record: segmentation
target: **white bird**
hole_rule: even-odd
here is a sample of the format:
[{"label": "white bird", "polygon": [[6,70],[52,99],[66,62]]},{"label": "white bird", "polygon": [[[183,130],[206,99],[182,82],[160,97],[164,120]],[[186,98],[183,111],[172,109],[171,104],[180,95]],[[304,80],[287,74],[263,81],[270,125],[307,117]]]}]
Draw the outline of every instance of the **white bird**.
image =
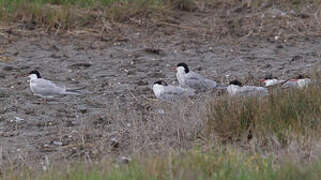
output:
[{"label": "white bird", "polygon": [[308,86],[311,82],[311,79],[302,75],[298,75],[297,77],[289,80],[281,86],[283,87],[281,88],[287,88],[291,87],[304,88]]},{"label": "white bird", "polygon": [[242,83],[237,80],[232,80],[234,81],[231,81],[229,86],[227,87],[227,91],[230,96],[264,96],[268,95],[268,91],[267,89],[263,87],[249,86],[242,86]]},{"label": "white bird", "polygon": [[155,95],[158,99],[165,101],[174,101],[179,99],[183,97],[191,96],[195,95],[195,94],[193,89],[189,89],[176,86],[168,85],[165,81],[161,80],[154,82],[153,88],[152,88]]},{"label": "white bird", "polygon": [[191,88],[197,90],[207,90],[212,89],[217,87],[217,83],[214,81],[206,78],[199,74],[189,70],[187,64],[183,63],[178,63],[176,67],[177,72],[176,75],[179,83],[181,87]]},{"label": "white bird", "polygon": [[307,77],[302,76],[304,75],[300,75],[296,78],[296,82],[297,82],[299,88],[304,88],[308,86],[311,82],[311,79]]},{"label": "white bird", "polygon": [[53,98],[54,96],[61,95],[65,95],[69,94],[74,95],[79,95],[80,93],[78,90],[83,88],[73,89],[66,89],[65,87],[61,87],[57,85],[53,82],[49,80],[43,79],[40,74],[37,70],[34,70],[30,72],[28,77],[30,78],[30,88],[33,94],[37,96],[39,96],[45,99],[46,101],[46,98]]},{"label": "white bird", "polygon": [[259,80],[265,84],[265,87],[275,86],[276,85],[280,85],[285,82],[287,81],[285,80],[280,80],[276,78],[271,76],[268,76],[262,79]]}]

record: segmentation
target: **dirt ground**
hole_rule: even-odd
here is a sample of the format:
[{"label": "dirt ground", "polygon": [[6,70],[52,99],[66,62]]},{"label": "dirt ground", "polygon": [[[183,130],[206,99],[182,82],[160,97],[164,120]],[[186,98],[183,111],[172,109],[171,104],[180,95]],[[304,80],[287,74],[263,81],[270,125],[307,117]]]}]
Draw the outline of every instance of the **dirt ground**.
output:
[{"label": "dirt ground", "polygon": [[[244,83],[252,83],[270,73],[282,79],[290,78],[300,73],[309,73],[319,68],[321,50],[321,37],[313,36],[302,36],[285,41],[274,36],[265,38],[261,38],[249,36],[241,40],[228,42],[205,33],[202,28],[203,20],[211,14],[205,13],[192,13],[180,13],[180,23],[176,26],[166,24],[142,27],[134,25],[119,25],[117,29],[105,34],[104,36],[87,33],[66,33],[58,34],[39,31],[2,31],[0,45],[0,80],[1,84],[0,93],[0,150],[1,168],[8,165],[21,166],[36,166],[55,161],[76,159],[80,157],[91,159],[100,158],[105,155],[123,156],[133,151],[129,148],[116,153],[113,149],[118,147],[118,142],[113,143],[114,139],[123,129],[115,129],[111,124],[123,118],[125,123],[118,126],[131,127],[130,119],[138,116],[146,121],[152,115],[150,111],[161,113],[157,107],[159,103],[152,94],[151,87],[155,80],[163,79],[172,84],[177,84],[173,67],[180,62],[185,62],[190,65],[191,69],[219,82],[225,83],[235,78],[241,79]],[[86,87],[80,96],[62,96],[49,101],[48,104],[43,104],[41,98],[32,95],[25,74],[35,69],[39,70],[43,77],[64,84],[68,87]],[[141,151],[138,147],[134,147],[136,151]],[[121,118],[118,114],[127,115]]]}]

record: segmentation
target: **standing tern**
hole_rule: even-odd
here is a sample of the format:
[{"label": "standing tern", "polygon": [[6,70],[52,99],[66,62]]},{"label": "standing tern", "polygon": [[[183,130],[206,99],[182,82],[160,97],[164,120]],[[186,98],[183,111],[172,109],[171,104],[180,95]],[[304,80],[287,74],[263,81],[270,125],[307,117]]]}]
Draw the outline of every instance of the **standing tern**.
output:
[{"label": "standing tern", "polygon": [[165,81],[161,80],[154,82],[153,88],[152,88],[154,93],[157,98],[163,101],[174,101],[187,96],[191,96],[195,95],[195,94],[193,89],[189,89],[176,86],[168,85]]},{"label": "standing tern", "polygon": [[30,72],[28,77],[30,78],[30,88],[32,92],[34,95],[42,97],[46,102],[46,98],[53,98],[54,96],[61,95],[78,95],[81,93],[77,90],[79,90],[83,88],[73,89],[67,89],[64,87],[59,86],[57,85],[53,82],[49,80],[43,79],[40,74],[37,70],[34,70]]},{"label": "standing tern", "polygon": [[176,69],[177,71],[176,76],[180,85],[180,86],[197,90],[202,90],[200,91],[212,89],[217,87],[217,83],[215,81],[208,79],[197,73],[189,70],[188,65],[185,63],[179,63],[178,65],[177,63]]},{"label": "standing tern", "polygon": [[230,84],[227,88],[227,91],[230,96],[238,96],[236,95],[243,96],[264,96],[268,95],[268,91],[267,89],[263,87],[249,86],[243,86],[241,82],[237,80],[234,80],[229,83]]}]

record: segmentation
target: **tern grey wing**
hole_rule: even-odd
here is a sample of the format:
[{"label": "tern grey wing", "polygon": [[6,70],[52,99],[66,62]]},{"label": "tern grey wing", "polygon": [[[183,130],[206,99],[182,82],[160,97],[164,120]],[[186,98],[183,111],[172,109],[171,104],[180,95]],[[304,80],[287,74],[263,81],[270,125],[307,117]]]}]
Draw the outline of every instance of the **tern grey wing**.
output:
[{"label": "tern grey wing", "polygon": [[205,78],[204,80],[206,84],[207,88],[213,88],[217,87],[217,85],[216,81],[208,79]]},{"label": "tern grey wing", "polygon": [[165,90],[160,94],[160,98],[165,100],[172,101],[173,101],[181,97],[186,96],[190,96],[194,95],[194,91],[190,89],[185,89],[180,87],[168,86],[167,86]]},{"label": "tern grey wing", "polygon": [[186,85],[191,88],[199,90],[202,90],[207,89],[206,82],[205,83],[205,78],[199,74],[192,72],[190,72],[190,73],[186,75],[185,80]]},{"label": "tern grey wing", "polygon": [[249,86],[245,86],[241,88],[241,95],[248,96],[264,96],[268,95],[268,90],[266,88],[260,87]]},{"label": "tern grey wing", "polygon": [[298,83],[295,81],[287,81],[283,84],[282,84],[281,88],[286,89],[287,88],[291,88],[298,87]]},{"label": "tern grey wing", "polygon": [[32,83],[32,87],[31,87],[34,92],[34,93],[45,96],[51,96],[61,94],[63,94],[65,90],[64,88],[58,86],[54,83],[48,80],[44,79],[35,79],[37,80]]}]

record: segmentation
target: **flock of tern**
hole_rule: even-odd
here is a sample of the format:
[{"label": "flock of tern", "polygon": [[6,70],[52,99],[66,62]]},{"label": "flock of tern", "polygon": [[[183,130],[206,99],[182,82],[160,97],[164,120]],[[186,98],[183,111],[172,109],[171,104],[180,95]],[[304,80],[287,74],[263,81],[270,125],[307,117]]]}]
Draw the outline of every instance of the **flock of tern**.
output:
[{"label": "flock of tern", "polygon": [[[262,82],[265,84],[265,87],[251,86],[243,86],[241,82],[237,80],[230,81],[229,85],[225,85],[219,84],[216,81],[208,79],[201,75],[195,72],[191,71],[186,63],[179,63],[176,67],[176,76],[180,86],[168,85],[164,80],[159,80],[154,83],[152,89],[156,98],[157,98],[163,101],[175,101],[181,99],[182,97],[193,96],[198,92],[202,92],[215,89],[224,89],[231,96],[264,96],[268,95],[268,87],[272,86],[279,85],[283,88],[294,87],[302,88],[306,86],[311,83],[310,79],[301,75],[293,79],[285,80],[280,80],[274,77],[270,76],[260,80]],[[41,97],[45,100],[48,98],[52,98],[58,95],[80,95],[80,88],[76,89],[69,89],[63,86],[59,86],[53,82],[49,80],[42,78],[40,74],[37,70],[34,70],[29,73],[28,77],[30,78],[30,88],[33,94]]]},{"label": "flock of tern", "polygon": [[230,81],[229,85],[225,85],[219,84],[213,80],[208,79],[201,75],[195,72],[191,71],[186,63],[179,63],[176,67],[176,76],[180,86],[175,86],[169,85],[165,82],[161,80],[154,83],[153,90],[154,93],[157,98],[164,101],[172,101],[177,100],[185,96],[191,96],[195,95],[195,92],[205,91],[215,89],[225,89],[227,93],[231,96],[264,96],[268,95],[268,87],[279,85],[283,88],[295,87],[302,88],[306,86],[311,83],[310,78],[300,75],[294,79],[286,80],[279,80],[273,77],[266,77],[260,81],[264,83],[266,87],[250,86],[243,86],[241,82],[237,80]]}]

